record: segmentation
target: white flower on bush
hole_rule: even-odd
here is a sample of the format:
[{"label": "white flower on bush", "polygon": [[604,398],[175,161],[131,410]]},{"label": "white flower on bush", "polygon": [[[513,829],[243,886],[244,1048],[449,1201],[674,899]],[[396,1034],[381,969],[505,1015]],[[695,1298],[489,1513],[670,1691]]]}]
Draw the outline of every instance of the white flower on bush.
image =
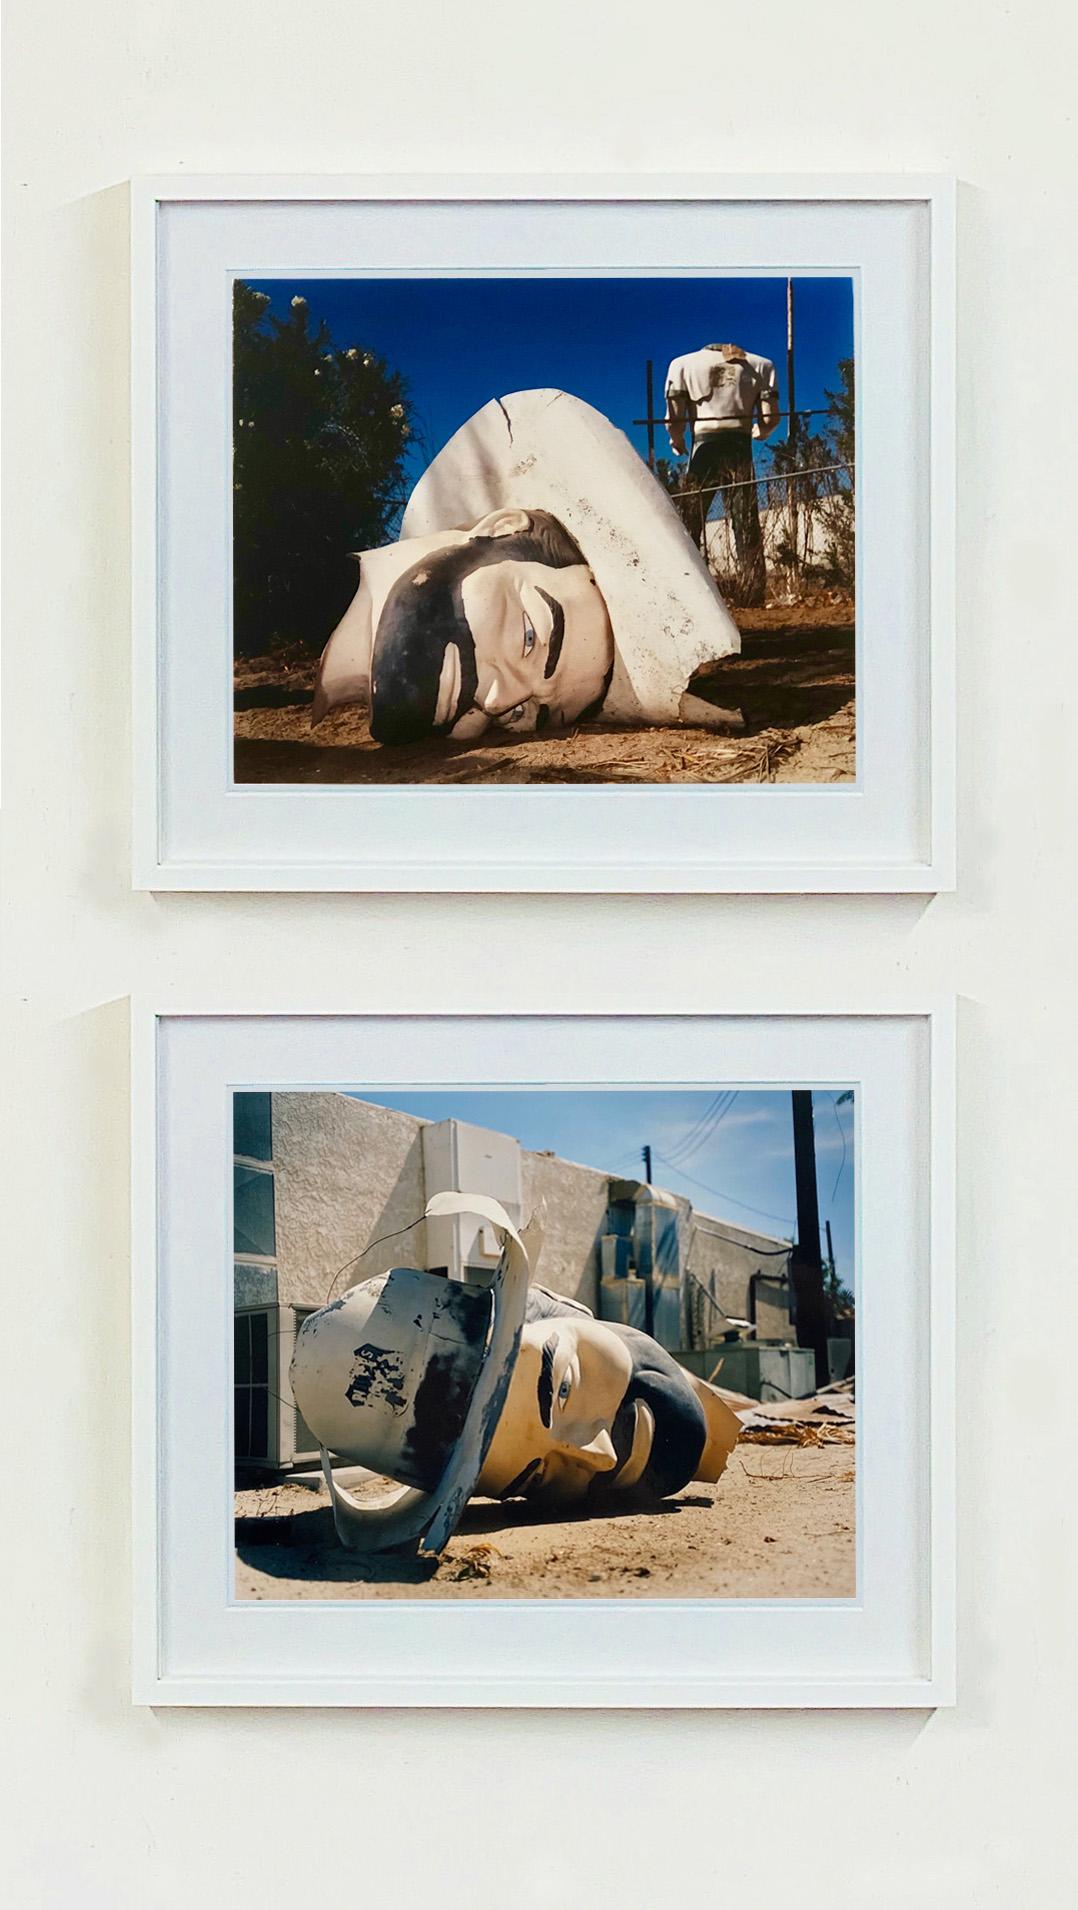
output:
[{"label": "white flower on bush", "polygon": [[403,405],[398,403],[391,406],[390,415],[396,419],[403,419],[404,415],[404,410]]},{"label": "white flower on bush", "polygon": [[357,348],[353,347],[347,349],[345,355],[347,359],[354,361],[360,356]]},{"label": "white flower on bush", "polygon": [[300,295],[294,295],[291,301],[292,309],[297,309],[305,307],[308,301]]}]

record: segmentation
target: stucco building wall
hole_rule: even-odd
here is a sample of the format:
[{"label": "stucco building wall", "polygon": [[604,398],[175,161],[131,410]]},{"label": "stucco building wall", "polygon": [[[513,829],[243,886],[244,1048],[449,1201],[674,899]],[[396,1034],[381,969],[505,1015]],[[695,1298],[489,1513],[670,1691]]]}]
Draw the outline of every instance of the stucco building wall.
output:
[{"label": "stucco building wall", "polygon": [[[755,1314],[759,1339],[785,1339],[791,1335],[790,1293],[787,1281],[788,1257],[780,1240],[748,1231],[694,1210],[690,1227],[686,1264],[689,1274],[712,1294],[727,1315],[742,1319],[752,1317],[751,1285],[755,1275]],[[703,1318],[713,1311],[700,1296]],[[692,1299],[693,1283],[690,1279],[690,1306],[696,1307]]]},{"label": "stucco building wall", "polygon": [[[409,1115],[330,1092],[281,1092],[273,1095],[273,1143],[280,1302],[304,1306],[322,1304],[336,1271],[371,1240],[407,1226],[422,1214],[427,1199],[420,1134],[425,1122]],[[543,1205],[544,1240],[536,1277],[545,1285],[598,1309],[598,1241],[606,1225],[609,1181],[606,1174],[543,1154],[521,1150],[524,1219]],[[425,1227],[421,1221],[410,1232],[382,1242],[338,1280],[336,1291],[395,1265],[426,1265]]]},{"label": "stucco building wall", "polygon": [[535,1277],[545,1287],[580,1301],[597,1313],[599,1288],[599,1241],[608,1224],[609,1177],[603,1173],[562,1160],[552,1154],[522,1152],[522,1170],[525,1218],[544,1207],[544,1233],[542,1250]]},{"label": "stucco building wall", "polygon": [[273,1143],[280,1302],[307,1307],[324,1304],[338,1268],[372,1241],[419,1221],[413,1229],[374,1248],[336,1281],[336,1292],[394,1266],[425,1265],[424,1189],[419,1120],[398,1111],[375,1107],[334,1092],[281,1092],[273,1095]]},{"label": "stucco building wall", "polygon": [[[395,1265],[427,1265],[426,1230],[421,1218],[429,1190],[425,1185],[420,1119],[336,1092],[279,1092],[273,1095],[273,1143],[279,1300],[286,1305],[322,1305],[339,1270],[371,1240],[381,1241],[336,1280],[335,1292]],[[522,1219],[543,1208],[544,1237],[535,1276],[542,1284],[599,1310],[600,1240],[611,1227],[611,1176],[550,1154],[521,1150]],[[790,1325],[782,1243],[696,1211],[679,1198],[678,1207],[687,1270],[716,1297],[725,1314],[744,1318],[751,1314],[750,1281],[756,1273],[756,1313],[760,1338],[786,1338]],[[687,1282],[686,1328],[693,1317],[714,1328],[717,1316]]]}]

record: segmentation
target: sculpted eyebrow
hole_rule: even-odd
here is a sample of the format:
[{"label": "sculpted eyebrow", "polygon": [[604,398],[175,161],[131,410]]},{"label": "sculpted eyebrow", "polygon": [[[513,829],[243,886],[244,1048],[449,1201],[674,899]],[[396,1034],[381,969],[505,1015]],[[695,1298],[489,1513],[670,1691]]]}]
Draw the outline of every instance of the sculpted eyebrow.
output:
[{"label": "sculpted eyebrow", "polygon": [[552,676],[559,661],[564,640],[565,619],[563,606],[539,586],[538,593],[550,609],[552,616],[552,630],[543,677],[548,678]]},{"label": "sculpted eyebrow", "polygon": [[542,1424],[548,1429],[552,1426],[554,1357],[557,1343],[554,1338],[550,1338],[543,1344],[541,1358],[541,1367],[538,1380],[537,1391],[539,1411]]}]

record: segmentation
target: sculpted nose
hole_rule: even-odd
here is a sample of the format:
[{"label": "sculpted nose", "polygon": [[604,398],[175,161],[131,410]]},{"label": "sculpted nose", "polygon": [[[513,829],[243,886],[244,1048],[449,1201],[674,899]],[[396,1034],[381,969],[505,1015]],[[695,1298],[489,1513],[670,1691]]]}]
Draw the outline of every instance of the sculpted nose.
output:
[{"label": "sculpted nose", "polygon": [[587,1445],[581,1448],[582,1452],[595,1461],[597,1470],[613,1469],[617,1464],[616,1452],[609,1432],[603,1430]]},{"label": "sculpted nose", "polygon": [[496,712],[500,705],[503,693],[499,677],[494,675],[482,698],[482,706],[485,712],[490,713]]}]

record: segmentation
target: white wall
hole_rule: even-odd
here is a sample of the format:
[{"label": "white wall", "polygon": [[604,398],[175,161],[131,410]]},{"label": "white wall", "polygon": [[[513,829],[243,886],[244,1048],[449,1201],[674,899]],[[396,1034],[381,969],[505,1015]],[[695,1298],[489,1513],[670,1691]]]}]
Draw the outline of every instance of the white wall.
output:
[{"label": "white wall", "polygon": [[[348,1903],[597,1910],[783,1896],[840,1910],[1064,1903],[1074,1659],[1074,1412],[1062,1354],[1072,1333],[1073,1119],[1074,509],[1073,16],[1065,5],[776,0],[765,10],[548,0],[540,9],[355,0],[109,0],[8,0],[8,477],[6,742],[8,1105],[7,1418],[25,1444],[4,1477],[23,1578],[5,1690],[17,1710],[5,1854],[17,1905],[144,1910]],[[940,900],[382,900],[132,895],[128,887],[126,177],[136,171],[432,169],[952,169],[961,175],[961,891]],[[941,1716],[135,1713],[128,1681],[126,1068],[121,996],[171,985],[196,1003],[234,965],[258,1005],[306,976],[367,1007],[534,1007],[535,949],[559,948],[557,1007],[717,1007],[730,974],[779,992],[795,955],[801,986],[959,988],[961,1015],[960,1706]]]},{"label": "white wall", "polygon": [[276,1093],[273,1098],[273,1133],[276,1235],[280,1301],[307,1306],[324,1304],[328,1297],[394,1266],[426,1266],[426,1223],[413,1224],[426,1206],[420,1121],[395,1109],[375,1109],[338,1093]]},{"label": "white wall", "polygon": [[[789,1255],[775,1255],[781,1243],[767,1236],[751,1233],[733,1223],[694,1212],[687,1263],[689,1271],[712,1294],[729,1316],[755,1318],[759,1340],[786,1337],[790,1331]],[[710,1333],[717,1325],[713,1310],[702,1301],[702,1316]],[[750,1296],[754,1275],[764,1276],[757,1281],[754,1317]]]},{"label": "white wall", "polygon": [[609,1178],[590,1169],[543,1154],[525,1151],[522,1162],[526,1213],[543,1208],[543,1238],[537,1278],[541,1284],[598,1311],[599,1239],[608,1227],[609,1199]]}]

